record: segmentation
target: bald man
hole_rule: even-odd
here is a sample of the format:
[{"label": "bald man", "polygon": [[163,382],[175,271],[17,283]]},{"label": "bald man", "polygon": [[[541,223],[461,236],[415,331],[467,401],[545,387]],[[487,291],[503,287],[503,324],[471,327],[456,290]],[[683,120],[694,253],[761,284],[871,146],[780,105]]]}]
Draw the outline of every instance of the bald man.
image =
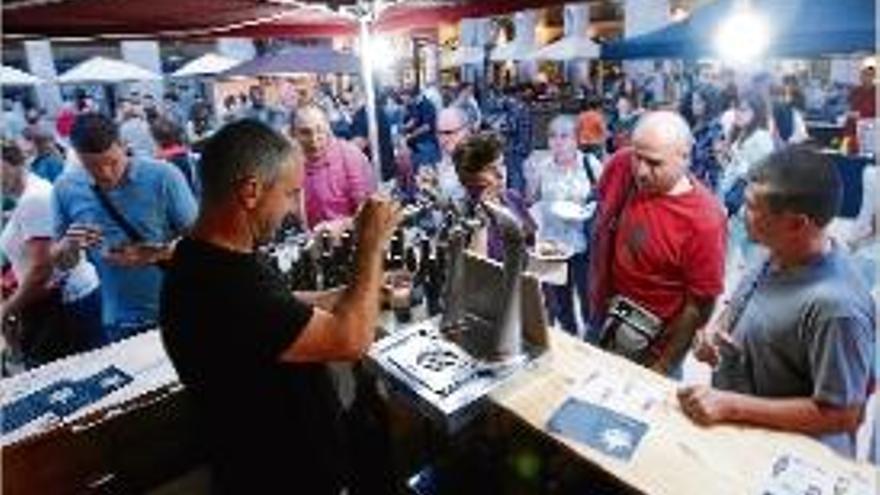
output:
[{"label": "bald man", "polygon": [[290,128],[290,135],[299,142],[306,158],[305,165],[306,174],[304,187],[305,197],[305,215],[308,226],[313,229],[326,225],[345,223],[353,216],[363,201],[375,191],[376,185],[372,175],[370,163],[364,154],[352,143],[335,138],[332,133],[326,113],[319,107],[310,105],[299,108]]},{"label": "bald man", "polygon": [[457,146],[471,134],[468,117],[459,107],[446,107],[438,113],[436,131],[441,150],[441,158],[436,167],[437,180],[439,193],[444,200],[455,202],[462,201],[465,196],[465,191],[459,180],[452,158],[453,153]]},{"label": "bald man", "polygon": [[[680,366],[697,329],[705,325],[723,288],[725,233],[725,218],[722,208],[710,191],[688,173],[692,137],[689,127],[682,117],[673,111],[650,112],[641,118],[633,132],[633,147],[619,151],[611,158],[599,183],[600,210],[592,241],[590,302],[595,329],[602,328],[600,338],[603,346],[664,374],[680,378]],[[654,320],[656,332],[642,333],[608,315],[630,311],[634,306]]]}]

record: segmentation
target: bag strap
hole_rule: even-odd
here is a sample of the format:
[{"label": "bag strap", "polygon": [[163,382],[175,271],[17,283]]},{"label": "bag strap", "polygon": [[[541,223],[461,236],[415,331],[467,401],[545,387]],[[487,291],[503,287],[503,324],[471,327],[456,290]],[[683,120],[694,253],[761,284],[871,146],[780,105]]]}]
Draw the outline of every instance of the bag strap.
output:
[{"label": "bag strap", "polygon": [[591,188],[595,187],[597,183],[597,179],[592,169],[590,158],[592,156],[591,153],[583,152],[582,154],[583,158],[582,160]]},{"label": "bag strap", "polygon": [[122,214],[116,207],[104,191],[96,185],[92,185],[92,189],[95,193],[100,203],[108,214],[118,225],[122,229],[132,242],[144,242],[146,239]]}]

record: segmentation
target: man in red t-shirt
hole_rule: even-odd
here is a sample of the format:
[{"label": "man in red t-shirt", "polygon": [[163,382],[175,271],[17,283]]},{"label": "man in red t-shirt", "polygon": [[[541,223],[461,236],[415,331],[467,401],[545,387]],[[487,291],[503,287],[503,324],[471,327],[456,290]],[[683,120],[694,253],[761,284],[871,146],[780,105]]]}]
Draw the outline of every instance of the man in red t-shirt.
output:
[{"label": "man in red t-shirt", "polygon": [[852,88],[848,96],[849,110],[843,133],[845,137],[849,138],[849,144],[847,151],[851,153],[857,152],[859,148],[859,144],[857,138],[857,124],[860,119],[874,118],[876,115],[876,88],[874,81],[876,74],[876,70],[874,66],[866,66],[862,68],[860,75],[860,85]]},{"label": "man in red t-shirt", "polygon": [[663,321],[663,330],[651,346],[644,364],[663,374],[677,373],[696,330],[705,324],[712,312],[716,298],[723,290],[726,223],[722,208],[711,192],[687,173],[692,139],[688,124],[677,113],[663,111],[649,113],[642,117],[633,134],[633,147],[619,151],[610,160],[598,187],[601,206],[598,229],[593,240],[595,246],[591,277],[602,264],[606,267],[591,286],[591,309],[604,316],[611,295],[623,296],[645,308]]}]

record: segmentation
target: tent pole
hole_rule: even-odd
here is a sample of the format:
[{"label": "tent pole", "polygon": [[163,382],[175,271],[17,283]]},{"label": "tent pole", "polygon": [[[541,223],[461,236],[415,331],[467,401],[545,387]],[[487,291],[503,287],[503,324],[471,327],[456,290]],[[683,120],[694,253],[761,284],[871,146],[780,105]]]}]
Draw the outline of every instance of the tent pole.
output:
[{"label": "tent pole", "polygon": [[368,12],[362,13],[359,19],[360,33],[360,50],[362,78],[365,95],[365,105],[368,127],[368,136],[370,151],[370,157],[373,165],[375,181],[381,182],[382,174],[381,154],[379,148],[379,139],[375,92],[373,76],[374,72],[372,54],[370,49],[372,37],[371,26],[376,8],[375,1],[366,3]]}]

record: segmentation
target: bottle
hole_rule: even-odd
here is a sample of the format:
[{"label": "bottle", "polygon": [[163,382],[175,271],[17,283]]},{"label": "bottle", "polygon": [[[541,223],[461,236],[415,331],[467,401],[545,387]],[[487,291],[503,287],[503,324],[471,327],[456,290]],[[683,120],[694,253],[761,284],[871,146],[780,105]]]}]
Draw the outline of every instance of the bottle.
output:
[{"label": "bottle", "polygon": [[422,264],[422,268],[424,275],[424,287],[425,301],[427,308],[427,313],[430,318],[442,312],[441,298],[442,286],[440,274],[438,270],[438,261],[435,253],[431,253]]},{"label": "bottle", "polygon": [[338,279],[335,267],[334,268],[333,257],[332,244],[329,240],[329,234],[326,239],[322,238],[321,249],[319,257],[320,270],[321,274],[321,288],[324,290],[330,289],[338,286]]},{"label": "bottle", "polygon": [[297,290],[308,291],[314,291],[318,290],[318,276],[317,269],[314,258],[311,252],[307,247],[301,250],[300,266],[298,267]]},{"label": "bottle", "polygon": [[420,318],[422,315],[422,308],[424,300],[424,284],[416,248],[410,245],[406,252],[406,256],[404,261],[407,272],[410,274],[412,282],[411,283],[410,304],[413,313],[417,313]]}]

